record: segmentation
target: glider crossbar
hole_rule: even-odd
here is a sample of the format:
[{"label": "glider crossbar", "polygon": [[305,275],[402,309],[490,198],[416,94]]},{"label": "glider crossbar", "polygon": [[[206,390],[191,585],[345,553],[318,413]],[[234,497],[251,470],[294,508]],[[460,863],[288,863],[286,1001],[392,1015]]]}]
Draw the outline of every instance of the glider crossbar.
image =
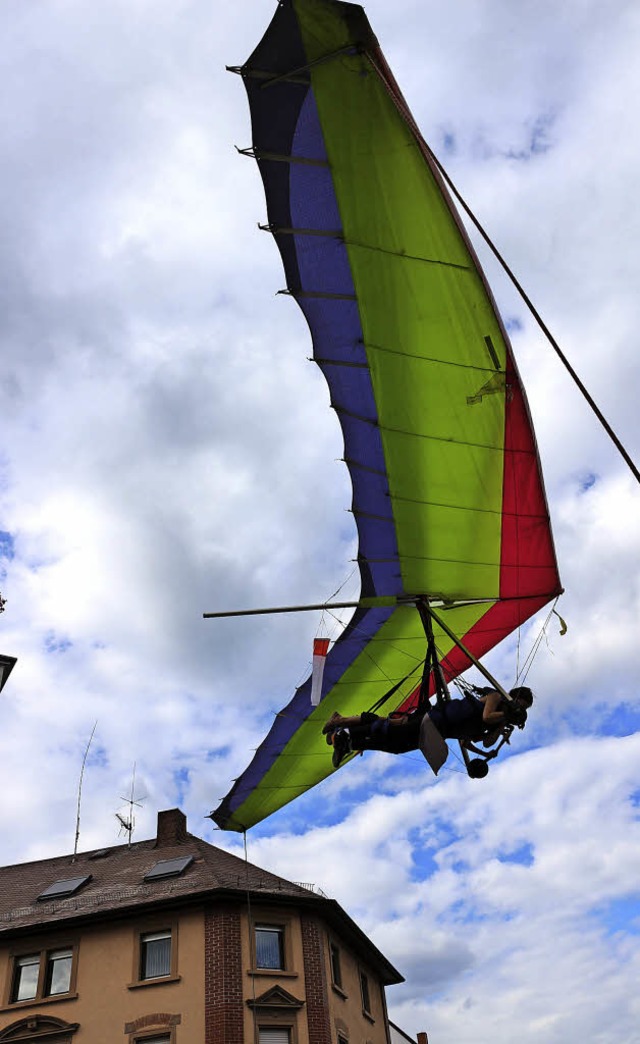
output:
[{"label": "glider crossbar", "polygon": [[[400,607],[413,607],[424,598],[412,595],[398,596],[392,595],[364,597],[356,601],[330,602],[289,606],[270,607],[228,611],[206,612],[202,613],[203,619],[214,619],[311,611],[321,611],[346,608],[362,609]],[[495,598],[460,599],[452,603],[436,596],[429,602],[436,601],[443,610],[463,605],[467,606],[493,603]],[[493,679],[456,637],[434,614],[430,603],[429,611],[436,621],[490,681],[501,691]]]},{"label": "glider crossbar", "polygon": [[400,604],[395,596],[388,597],[375,597],[362,599],[358,601],[351,601],[277,607],[261,608],[245,610],[214,612],[203,613],[203,618],[222,618],[286,613],[310,611],[323,611],[333,609],[354,608],[390,607]]}]

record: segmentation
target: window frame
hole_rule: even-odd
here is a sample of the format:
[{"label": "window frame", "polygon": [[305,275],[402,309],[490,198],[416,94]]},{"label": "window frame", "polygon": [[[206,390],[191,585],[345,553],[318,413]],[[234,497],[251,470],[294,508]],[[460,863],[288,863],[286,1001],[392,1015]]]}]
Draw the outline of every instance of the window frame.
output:
[{"label": "window frame", "polygon": [[362,1009],[363,1015],[371,1021],[375,1021],[371,1008],[371,991],[370,987],[369,976],[362,967],[359,967],[359,980]]},{"label": "window frame", "polygon": [[[276,973],[287,970],[286,935],[286,927],[281,924],[273,924],[262,921],[254,923],[253,928],[254,957],[255,969],[260,972],[271,973]],[[258,965],[258,932],[265,932],[277,935],[279,955],[281,959],[280,965]]]},{"label": "window frame", "polygon": [[[328,938],[328,948],[329,966],[331,986],[341,997],[346,998],[347,994],[345,990],[341,956],[342,950],[336,941],[330,935]],[[337,966],[338,976],[335,975]]]},{"label": "window frame", "polygon": [[[140,964],[138,970],[138,977],[140,981],[146,981],[157,978],[165,978],[172,973],[173,941],[172,931],[170,927],[153,932],[141,932],[139,938]],[[161,971],[151,971],[154,964],[163,967]],[[161,946],[159,950],[154,944],[168,944],[168,953],[166,946]]]},{"label": "window frame", "polygon": [[[134,929],[132,979],[128,985],[129,989],[141,988],[180,981],[181,977],[178,973],[178,943],[179,939],[178,926],[178,920],[174,918],[167,919],[155,919],[138,924]],[[170,954],[170,968],[169,973],[165,975],[143,978],[142,973],[143,942],[144,936],[155,934],[166,931],[170,936],[171,945]]]},{"label": "window frame", "polygon": [[258,1021],[257,1027],[258,1031],[258,1042],[260,1042],[262,1032],[270,1030],[282,1032],[287,1031],[289,1038],[289,1044],[297,1044],[298,1038],[296,1023],[280,1019],[275,1019],[273,1023],[269,1023],[262,1020]]},{"label": "window frame", "polygon": [[47,953],[46,963],[44,971],[44,996],[51,997],[64,996],[70,989],[53,991],[55,966],[55,962],[61,960],[70,961],[68,979],[70,987],[73,964],[73,947],[60,947],[53,950],[49,950]]},{"label": "window frame", "polygon": [[[77,974],[79,947],[79,940],[66,936],[59,939],[34,938],[29,946],[26,942],[11,948],[8,955],[6,980],[3,998],[2,1009],[17,1010],[31,1006],[38,1006],[77,998]],[[51,993],[46,991],[50,976],[50,955],[64,951],[70,951],[71,962],[68,987],[64,992]],[[19,961],[32,955],[37,958],[38,972],[35,995],[21,1000],[15,999]]]},{"label": "window frame", "polygon": [[132,1044],[175,1044],[175,1034],[173,1028],[167,1031],[163,1030],[159,1033],[157,1029],[136,1034],[131,1038]]},{"label": "window frame", "polygon": [[[247,974],[258,977],[286,978],[290,979],[297,978],[299,973],[294,967],[292,935],[295,929],[295,917],[287,912],[275,912],[264,908],[255,912],[249,921],[250,941],[250,968]],[[282,932],[282,955],[284,963],[284,968],[263,968],[257,966],[257,939],[256,932],[259,928],[278,929]]]}]

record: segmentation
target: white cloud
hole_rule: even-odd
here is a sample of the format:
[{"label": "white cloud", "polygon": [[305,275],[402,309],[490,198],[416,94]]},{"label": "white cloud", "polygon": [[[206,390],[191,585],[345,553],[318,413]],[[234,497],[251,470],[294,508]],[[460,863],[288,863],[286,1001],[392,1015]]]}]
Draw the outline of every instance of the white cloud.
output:
[{"label": "white cloud", "polygon": [[[258,171],[232,147],[251,143],[243,85],[223,69],[248,57],[271,12],[244,0],[229,8],[202,2],[113,4],[55,0],[51,5],[6,3],[1,13],[4,105],[0,117],[3,238],[0,244],[0,411],[0,530],[13,534],[15,557],[3,560],[2,650],[20,658],[3,694],[0,783],[7,798],[0,816],[3,863],[71,849],[78,773],[92,723],[99,722],[84,785],[81,847],[114,842],[134,762],[144,806],[138,813],[137,837],[152,835],[156,809],[182,803],[194,830],[237,852],[239,839],[214,833],[202,818],[224,794],[307,669],[317,618],[297,617],[204,623],[202,611],[325,599],[351,572],[356,543],[339,432],[320,373],[308,364],[309,332],[292,302],[274,295],[284,285],[276,247],[254,225],[266,215]],[[315,881],[342,903],[409,979],[389,997],[395,1022],[444,1042],[477,1039],[539,1041],[631,1042],[637,1035],[636,805],[639,500],[637,485],[493,262],[486,265],[506,315],[521,322],[513,338],[537,428],[565,593],[558,608],[570,626],[562,639],[553,620],[528,678],[539,696],[526,731],[485,781],[470,783],[452,757],[442,779],[435,783],[419,760],[364,756],[254,834],[249,856],[294,879]],[[637,94],[638,6],[465,0],[454,7],[373,0],[366,11],[421,126],[630,451],[640,458],[637,412],[638,154],[631,99]],[[516,655],[514,641],[490,658],[495,671],[511,681]],[[534,642],[541,620],[523,630],[521,659]]]}]

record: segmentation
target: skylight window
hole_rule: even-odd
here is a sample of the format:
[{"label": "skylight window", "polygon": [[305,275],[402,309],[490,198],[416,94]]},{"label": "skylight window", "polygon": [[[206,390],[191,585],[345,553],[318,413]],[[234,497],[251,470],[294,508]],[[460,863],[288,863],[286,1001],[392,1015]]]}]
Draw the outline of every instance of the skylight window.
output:
[{"label": "skylight window", "polygon": [[78,892],[81,888],[91,880],[92,875],[84,875],[72,878],[58,880],[54,882],[38,895],[38,900],[42,900],[54,898],[63,898],[71,896]]},{"label": "skylight window", "polygon": [[158,880],[181,875],[194,860],[193,854],[188,856],[161,861],[155,864],[145,875],[144,880],[149,881]]}]

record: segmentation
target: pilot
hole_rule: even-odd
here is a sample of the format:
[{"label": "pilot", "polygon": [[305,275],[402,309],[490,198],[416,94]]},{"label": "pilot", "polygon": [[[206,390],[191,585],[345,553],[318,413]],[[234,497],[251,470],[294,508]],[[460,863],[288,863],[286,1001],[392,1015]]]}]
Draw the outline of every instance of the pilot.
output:
[{"label": "pilot", "polygon": [[473,742],[481,741],[485,747],[490,747],[496,742],[504,726],[510,724],[524,727],[528,710],[533,703],[533,693],[528,687],[516,687],[510,691],[511,701],[493,689],[484,689],[479,696],[468,693],[463,697],[412,711],[406,714],[382,717],[370,712],[350,717],[343,717],[336,711],[324,726],[323,731],[333,748],[332,762],[336,769],[349,753],[367,750],[380,750],[396,754],[418,749],[421,723],[426,713],[444,739],[457,739],[473,751]]}]

